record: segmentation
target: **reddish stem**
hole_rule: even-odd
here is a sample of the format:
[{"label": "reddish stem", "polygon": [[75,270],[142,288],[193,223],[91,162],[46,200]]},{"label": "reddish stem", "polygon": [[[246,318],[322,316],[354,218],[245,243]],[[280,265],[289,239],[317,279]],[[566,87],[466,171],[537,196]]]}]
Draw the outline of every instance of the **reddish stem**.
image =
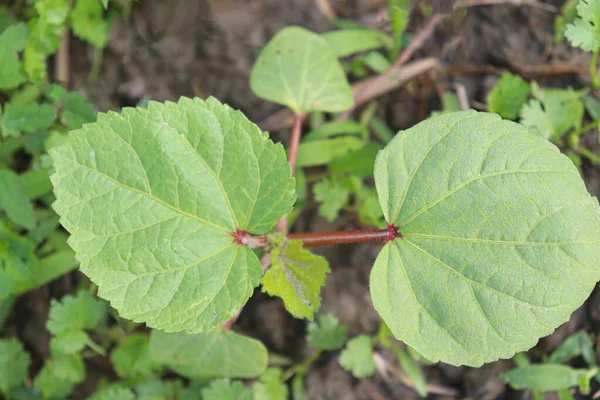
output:
[{"label": "reddish stem", "polygon": [[323,245],[342,244],[369,242],[384,241],[388,242],[398,238],[402,238],[402,235],[395,226],[389,224],[387,229],[375,230],[338,231],[332,232],[319,232],[301,233],[287,234],[289,240],[302,240],[304,247],[311,247]]},{"label": "reddish stem", "polygon": [[295,114],[293,127],[291,135],[290,140],[288,155],[288,160],[291,168],[291,172],[292,178],[294,175],[298,149],[300,141],[302,124],[303,124],[303,115]]}]

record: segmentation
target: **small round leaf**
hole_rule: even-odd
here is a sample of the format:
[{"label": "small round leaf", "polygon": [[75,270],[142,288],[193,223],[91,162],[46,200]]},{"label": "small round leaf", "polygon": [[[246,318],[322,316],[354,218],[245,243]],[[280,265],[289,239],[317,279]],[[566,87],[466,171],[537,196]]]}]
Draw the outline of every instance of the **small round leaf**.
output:
[{"label": "small round leaf", "polygon": [[263,48],[253,68],[250,79],[250,85],[253,92],[259,97],[288,107],[298,114],[303,114],[315,111],[334,112],[342,111],[350,107],[353,102],[353,94],[344,72],[336,56],[324,38],[303,28],[292,26],[282,30]]},{"label": "small round leaf", "polygon": [[600,211],[597,200],[589,195],[575,165],[552,144],[518,125],[492,114],[467,111],[434,117],[398,134],[377,157],[375,169],[376,186],[386,220],[397,227],[403,236],[387,244],[378,256],[371,274],[371,293],[375,307],[395,335],[430,360],[474,366],[501,358],[507,358],[536,344],[538,338],[550,334],[584,302],[600,277]]}]

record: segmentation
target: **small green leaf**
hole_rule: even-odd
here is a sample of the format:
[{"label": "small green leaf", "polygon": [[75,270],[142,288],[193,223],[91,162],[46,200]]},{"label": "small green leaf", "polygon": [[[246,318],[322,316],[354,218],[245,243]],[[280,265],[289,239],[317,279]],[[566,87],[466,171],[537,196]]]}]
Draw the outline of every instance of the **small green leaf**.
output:
[{"label": "small green leaf", "polygon": [[320,35],[327,42],[334,54],[338,57],[343,57],[364,51],[377,49],[383,47],[391,47],[391,39],[384,33],[376,30],[368,29],[355,29],[353,30],[338,30],[324,33]]},{"label": "small green leaf", "polygon": [[487,103],[490,112],[497,113],[504,118],[510,119],[514,119],[518,117],[523,106],[526,102],[530,91],[530,87],[528,83],[523,80],[520,76],[509,73],[505,73],[500,79],[497,84],[488,96]]},{"label": "small green leaf", "polygon": [[62,332],[58,335],[52,338],[50,342],[50,347],[53,354],[76,354],[83,350],[90,340],[87,334],[83,330],[75,328],[76,329],[69,329]]},{"label": "small green leaf", "polygon": [[362,61],[365,65],[378,74],[382,74],[392,66],[388,59],[379,52],[375,51],[371,51],[362,57]]},{"label": "small green leaf", "polygon": [[6,395],[13,389],[21,387],[25,385],[25,378],[27,374],[30,362],[30,355],[24,351],[23,346],[17,339],[0,339],[0,391]]},{"label": "small green leaf", "polygon": [[307,330],[307,339],[309,344],[317,350],[336,350],[343,347],[347,340],[347,326],[339,323],[338,319],[332,314],[319,315],[316,322],[309,323]]},{"label": "small green leaf", "polygon": [[593,119],[597,121],[600,120],[600,102],[593,97],[589,95],[587,95],[582,98],[582,100],[588,113]]},{"label": "small green leaf", "polygon": [[350,120],[346,120],[344,121],[334,121],[325,123],[312,130],[305,135],[303,135],[303,142],[305,142],[327,138],[339,135],[348,135],[352,134],[361,135],[365,132],[365,127],[360,123]]},{"label": "small green leaf", "polygon": [[47,104],[39,105],[35,103],[24,106],[8,103],[6,106],[0,122],[0,129],[2,132],[2,136],[7,137],[9,136],[18,137],[23,133],[30,133],[42,129],[48,128],[56,119],[56,112],[54,108]]},{"label": "small green leaf", "polygon": [[57,200],[54,205],[64,227],[72,234],[69,243],[76,252],[82,271],[99,286],[99,295],[110,301],[123,317],[168,331],[205,331],[227,320],[243,306],[259,282],[262,271],[258,258],[248,247],[235,244],[231,233],[241,230],[257,234],[268,232],[280,218],[291,211],[294,200],[294,183],[282,146],[274,143],[242,114],[212,99],[206,100],[182,98],[178,103],[149,103],[148,109],[125,109],[120,113],[99,114],[97,122],[70,133],[67,143],[50,150],[56,172],[51,178]]},{"label": "small green leaf", "polygon": [[561,94],[554,92],[548,92],[545,97],[540,100],[531,100],[522,107],[521,114],[522,119],[521,123],[527,127],[531,128],[540,133],[544,138],[548,139],[561,136],[574,127],[580,125],[584,112],[584,107],[582,102],[578,99],[564,99]]},{"label": "small green leaf", "polygon": [[577,15],[577,5],[579,2],[579,0],[567,0],[563,5],[560,10],[560,14],[555,17],[554,24],[554,43],[558,44],[562,43],[565,37],[565,33],[567,25],[573,22],[573,21]]},{"label": "small green leaf", "polygon": [[96,47],[101,49],[105,47],[107,42],[110,25],[109,21],[104,18],[104,12],[103,8],[106,9],[108,0],[103,0],[102,4],[97,0],[77,0],[69,16],[74,35],[81,39],[90,43]]},{"label": "small green leaf", "polygon": [[94,122],[96,119],[95,111],[90,101],[80,94],[75,92],[69,92],[63,99],[64,102],[63,109],[61,116],[61,122],[66,125],[70,129],[80,129],[84,124]]},{"label": "small green leaf", "polygon": [[0,209],[5,212],[10,220],[19,225],[29,229],[32,229],[36,221],[35,215],[31,204],[25,195],[18,176],[12,170],[0,168]]},{"label": "small green leaf", "polygon": [[147,335],[141,334],[135,334],[126,337],[111,353],[110,359],[116,372],[120,377],[125,379],[129,378],[146,377],[151,375],[156,366],[152,363],[149,352],[149,340]]},{"label": "small green leaf", "polygon": [[375,371],[375,362],[373,356],[373,351],[371,339],[368,335],[360,335],[350,340],[345,348],[340,355],[339,362],[344,369],[352,372],[353,376],[357,378],[361,378],[373,375]]},{"label": "small green leaf", "polygon": [[566,338],[553,352],[547,361],[548,363],[561,364],[568,362],[573,358],[586,353],[586,361],[590,364],[595,364],[595,351],[590,351],[593,345],[590,337],[588,333],[582,330],[575,333]]},{"label": "small green leaf", "polygon": [[600,4],[595,0],[581,0],[577,6],[577,10],[579,18],[576,18],[573,23],[568,25],[565,32],[566,38],[570,41],[573,46],[581,48],[586,51],[592,52],[600,50]]},{"label": "small green leaf", "polygon": [[269,368],[261,377],[259,382],[255,383],[253,386],[253,400],[288,400],[288,388],[284,381],[283,372],[277,368]]},{"label": "small green leaf", "polygon": [[77,354],[62,354],[64,355],[59,355],[49,361],[49,365],[54,376],[60,380],[63,380],[77,384],[82,382],[85,378],[85,367],[81,355]]},{"label": "small green leaf", "polygon": [[334,182],[329,179],[325,179],[314,185],[313,190],[315,200],[319,202],[319,214],[330,222],[336,219],[343,208],[348,204],[350,192],[344,185],[339,182]]},{"label": "small green leaf", "polygon": [[564,365],[554,364],[536,364],[515,369],[501,375],[500,378],[510,385],[513,388],[518,390],[527,389],[534,389],[542,392],[559,390],[581,385],[581,379],[589,379],[590,375],[590,371],[586,370],[578,370]]},{"label": "small green leaf", "polygon": [[29,30],[25,24],[21,23],[9,27],[0,34],[0,90],[7,90],[16,88],[20,85],[25,82],[27,78],[24,74],[22,65],[16,53],[23,50],[29,34]]},{"label": "small green leaf", "polygon": [[60,302],[54,299],[51,302],[49,317],[47,327],[50,333],[57,335],[76,329],[82,330],[86,329],[91,330],[95,329],[107,316],[107,308],[105,303],[95,299],[86,291],[80,291],[76,296],[68,295],[63,297]]},{"label": "small green leaf", "polygon": [[52,185],[49,178],[49,172],[45,169],[30,169],[18,176],[25,196],[32,199],[38,198],[52,191]]},{"label": "small green leaf", "polygon": [[109,0],[100,0],[102,5],[105,10],[107,9],[109,4]]},{"label": "small green leaf", "polygon": [[233,378],[251,378],[259,376],[267,369],[267,349],[258,341],[221,328],[217,328],[208,332],[199,334],[169,333],[153,330],[150,339],[150,354],[155,363],[167,366],[184,377],[200,379],[228,377]]},{"label": "small green leaf", "polygon": [[337,112],[342,111],[350,107],[353,101],[352,91],[344,73],[335,55],[325,40],[318,35],[303,28],[291,26],[282,30],[263,48],[253,68],[250,79],[250,85],[253,92],[259,97],[289,107],[296,113],[303,114],[315,111]]},{"label": "small green leaf", "polygon": [[392,34],[394,42],[393,49],[391,56],[392,59],[396,59],[402,46],[404,41],[403,38],[411,7],[411,2],[408,0],[388,0],[388,16],[392,26]]},{"label": "small green leaf", "polygon": [[303,142],[299,145],[296,163],[296,167],[309,167],[327,164],[336,158],[344,155],[353,150],[358,150],[364,146],[364,142],[358,138],[350,136],[345,136],[322,140],[318,140]]},{"label": "small green leaf", "polygon": [[202,399],[207,400],[253,400],[252,391],[247,388],[240,382],[235,381],[233,382],[228,379],[219,379],[212,382],[208,388],[202,390]]},{"label": "small green leaf", "polygon": [[586,299],[600,277],[600,217],[598,201],[590,196],[575,166],[553,144],[529,132],[521,126],[492,114],[469,111],[434,117],[398,134],[378,156],[375,168],[375,179],[379,198],[387,222],[399,228],[403,236],[386,244],[378,256],[371,273],[370,287],[374,306],[395,336],[430,360],[475,366],[528,349],[566,320]]},{"label": "small green leaf", "polygon": [[345,154],[335,158],[327,165],[330,172],[341,174],[345,173],[354,175],[361,178],[368,178],[373,176],[375,159],[378,153],[381,149],[381,146],[374,142],[369,142],[363,147],[356,150],[352,150]]},{"label": "small green leaf", "polygon": [[318,309],[321,303],[320,291],[325,282],[325,278],[330,271],[328,263],[324,257],[318,256],[303,248],[301,240],[288,240],[282,235],[278,235],[270,241],[273,248],[271,252],[271,267],[262,278],[263,291],[268,293],[272,296],[277,296],[283,299],[286,308],[294,317],[312,319],[313,315]]},{"label": "small green leaf", "polygon": [[74,383],[70,381],[61,379],[54,375],[50,367],[46,364],[40,371],[33,381],[33,385],[42,395],[44,399],[61,399],[65,398],[71,394]]},{"label": "small green leaf", "polygon": [[88,399],[91,400],[136,400],[136,397],[132,391],[128,389],[116,386],[112,386],[95,393]]}]

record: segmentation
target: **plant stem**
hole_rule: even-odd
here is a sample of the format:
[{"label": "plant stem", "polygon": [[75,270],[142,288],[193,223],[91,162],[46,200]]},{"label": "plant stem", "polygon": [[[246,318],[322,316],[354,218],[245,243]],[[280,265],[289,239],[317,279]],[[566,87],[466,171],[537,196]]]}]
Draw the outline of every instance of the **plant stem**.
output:
[{"label": "plant stem", "polygon": [[[300,141],[302,127],[304,116],[300,114],[295,114],[294,119],[293,127],[290,139],[288,154],[288,161],[290,165],[291,171],[292,178],[294,175],[298,149]],[[276,228],[276,232],[288,233],[287,220],[287,216],[285,216],[277,223]]]},{"label": "plant stem", "polygon": [[600,51],[596,50],[593,54],[591,59],[590,62],[590,68],[589,72],[593,88],[600,88],[600,79],[598,78],[597,71],[597,66],[598,58]]},{"label": "plant stem", "polygon": [[398,232],[396,227],[390,225],[387,229],[375,230],[335,231],[337,232],[320,232],[298,233],[288,234],[287,238],[291,240],[302,240],[304,247],[311,247],[323,245],[343,244],[369,242],[384,241],[390,241],[396,238],[401,238],[402,234]]}]

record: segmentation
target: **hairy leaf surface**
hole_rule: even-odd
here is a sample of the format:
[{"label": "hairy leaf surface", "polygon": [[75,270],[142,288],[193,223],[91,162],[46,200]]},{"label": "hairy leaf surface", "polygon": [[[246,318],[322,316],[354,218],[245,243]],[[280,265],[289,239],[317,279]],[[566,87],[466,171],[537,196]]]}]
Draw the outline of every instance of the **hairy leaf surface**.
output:
[{"label": "hairy leaf surface", "polygon": [[398,135],[377,157],[375,173],[376,185],[386,221],[398,227],[403,236],[387,244],[378,256],[371,274],[371,293],[375,307],[397,338],[404,341],[430,360],[475,366],[528,349],[566,320],[586,299],[600,277],[600,214],[597,200],[589,195],[574,165],[552,144],[529,132],[519,124],[502,120],[495,115],[470,111],[449,114],[429,119]]},{"label": "hairy leaf surface", "polygon": [[352,105],[353,97],[352,91],[342,68],[333,51],[324,38],[303,28],[292,26],[282,30],[264,47],[259,56],[251,73],[250,82],[251,89],[257,96],[276,103],[285,105],[297,113],[302,114],[314,111],[339,112],[348,108]]},{"label": "hairy leaf surface", "polygon": [[66,144],[51,150],[56,172],[52,177],[57,201],[54,205],[64,227],[72,234],[69,243],[77,253],[82,269],[99,287],[99,295],[110,301],[123,317],[168,331],[205,331],[230,318],[249,298],[262,273],[258,258],[249,248],[235,244],[231,233],[241,229],[256,234],[268,232],[280,218],[290,212],[294,199],[294,185],[282,146],[276,145],[242,114],[212,99],[207,100],[182,98],[178,103],[150,103],[147,109],[124,109],[121,114],[111,113],[98,115],[98,122],[71,133]]},{"label": "hairy leaf surface", "polygon": [[260,375],[267,369],[267,349],[258,341],[219,327],[206,333],[195,334],[175,333],[167,333],[159,331],[153,331],[150,340],[150,354],[155,363],[165,365],[183,376],[190,378],[219,378],[223,377],[238,378],[252,378]]}]

